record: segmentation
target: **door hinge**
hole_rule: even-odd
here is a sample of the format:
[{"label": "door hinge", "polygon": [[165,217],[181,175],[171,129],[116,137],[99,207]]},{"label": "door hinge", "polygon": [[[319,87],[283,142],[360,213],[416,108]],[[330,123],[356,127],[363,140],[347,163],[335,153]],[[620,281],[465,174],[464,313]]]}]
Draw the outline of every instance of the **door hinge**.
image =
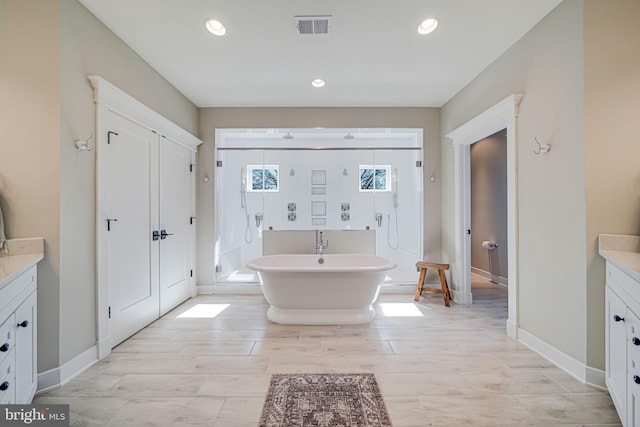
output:
[{"label": "door hinge", "polygon": [[107,226],[107,231],[111,231],[111,222],[115,222],[119,221],[116,219],[112,219],[108,218],[107,220],[106,218]]},{"label": "door hinge", "polygon": [[111,140],[111,138],[110,140],[112,134],[117,136],[120,135],[116,132],[110,131],[108,131],[107,136],[107,143],[110,144]]},{"label": "door hinge", "polygon": [[108,317],[110,320],[111,316],[111,306],[109,306],[108,309]]},{"label": "door hinge", "polygon": [[196,218],[196,216],[191,216],[189,220],[190,225],[193,225],[194,221]]},{"label": "door hinge", "polygon": [[416,161],[416,167],[422,167],[422,161]]},{"label": "door hinge", "polygon": [[194,164],[190,164],[189,167],[189,171],[192,172],[193,172],[195,164],[194,166]]},{"label": "door hinge", "polygon": [[215,270],[217,272],[222,272],[222,266],[220,265],[216,265]]},{"label": "door hinge", "polygon": [[216,161],[216,165],[217,167],[221,167],[223,166],[223,162],[221,160],[217,160],[219,161]]},{"label": "door hinge", "polygon": [[467,229],[466,232],[467,235],[471,235],[471,230],[469,229]]},{"label": "door hinge", "polygon": [[190,270],[190,277],[193,277],[193,270]]}]

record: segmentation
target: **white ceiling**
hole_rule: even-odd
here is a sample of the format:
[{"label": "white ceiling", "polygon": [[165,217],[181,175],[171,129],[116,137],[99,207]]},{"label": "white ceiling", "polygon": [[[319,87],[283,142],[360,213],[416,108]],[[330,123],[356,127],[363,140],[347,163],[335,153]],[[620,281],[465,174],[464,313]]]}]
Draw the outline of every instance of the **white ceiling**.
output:
[{"label": "white ceiling", "polygon": [[[563,0],[215,0],[78,0],[198,107],[303,106],[414,106],[440,107],[529,30]],[[332,15],[332,27],[328,36],[298,36],[293,17],[297,15]],[[432,35],[420,36],[417,32],[417,25],[428,16],[437,16],[441,24]],[[205,19],[212,17],[221,20],[227,28],[227,36],[213,37],[204,28]],[[313,88],[309,82],[318,76],[328,81],[324,88]]]}]

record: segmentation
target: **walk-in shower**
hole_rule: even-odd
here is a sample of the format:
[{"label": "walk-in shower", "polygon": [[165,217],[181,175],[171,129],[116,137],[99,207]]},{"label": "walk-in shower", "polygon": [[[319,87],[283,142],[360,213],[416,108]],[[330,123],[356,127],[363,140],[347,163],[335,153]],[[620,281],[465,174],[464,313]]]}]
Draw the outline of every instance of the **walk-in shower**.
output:
[{"label": "walk-in shower", "polygon": [[317,249],[317,231],[323,231],[324,240],[332,243],[323,249],[324,253],[360,253],[381,255],[392,260],[398,267],[387,272],[385,283],[414,283],[416,279],[415,262],[422,259],[422,213],[423,187],[422,160],[422,129],[217,129],[216,133],[215,238],[215,258],[216,284],[258,282],[255,273],[246,267],[248,262],[264,255],[280,253],[315,253]]}]

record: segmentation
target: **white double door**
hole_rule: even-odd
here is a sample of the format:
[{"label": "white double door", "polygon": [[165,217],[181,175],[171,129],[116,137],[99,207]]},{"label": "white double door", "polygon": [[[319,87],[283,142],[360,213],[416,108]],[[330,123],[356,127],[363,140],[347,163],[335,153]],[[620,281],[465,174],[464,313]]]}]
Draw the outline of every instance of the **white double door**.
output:
[{"label": "white double door", "polygon": [[192,296],[194,224],[193,181],[192,167],[194,152],[124,118],[110,112],[106,118],[104,132],[108,135],[99,147],[99,168],[98,172],[99,190],[99,244],[105,252],[105,272],[108,290],[110,347],[114,346]]}]

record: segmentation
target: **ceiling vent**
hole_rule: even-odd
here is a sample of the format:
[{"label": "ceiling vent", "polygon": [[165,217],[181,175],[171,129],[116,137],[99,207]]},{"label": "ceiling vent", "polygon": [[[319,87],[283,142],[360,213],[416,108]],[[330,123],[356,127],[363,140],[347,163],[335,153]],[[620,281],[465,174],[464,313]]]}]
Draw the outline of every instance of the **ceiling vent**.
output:
[{"label": "ceiling vent", "polygon": [[299,35],[327,35],[331,26],[331,16],[295,16],[296,30]]}]

